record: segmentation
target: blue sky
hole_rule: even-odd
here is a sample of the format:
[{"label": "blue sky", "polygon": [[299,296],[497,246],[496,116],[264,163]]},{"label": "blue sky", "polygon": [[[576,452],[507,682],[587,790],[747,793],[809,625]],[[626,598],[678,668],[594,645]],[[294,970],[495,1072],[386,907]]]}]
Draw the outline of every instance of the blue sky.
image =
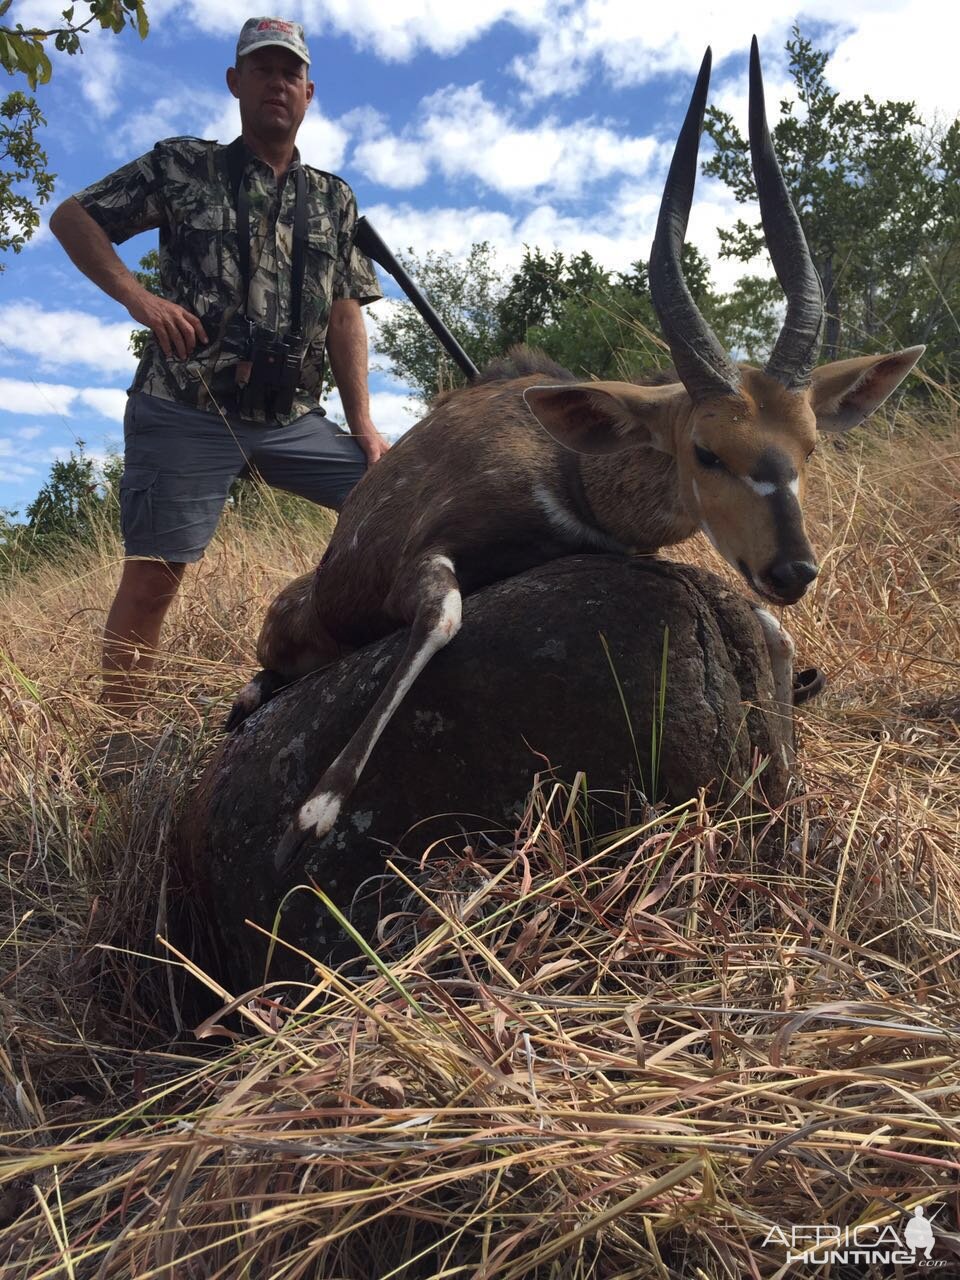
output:
[{"label": "blue sky", "polygon": [[[665,168],[704,46],[714,47],[713,101],[745,122],[746,55],[753,32],[760,38],[770,102],[776,102],[786,85],[784,42],[794,21],[833,54],[827,75],[843,95],[916,99],[925,115],[954,116],[960,106],[954,55],[960,44],[960,16],[932,0],[851,0],[838,20],[836,0],[812,0],[802,9],[781,0],[741,0],[736,6],[683,0],[652,6],[619,0],[324,0],[286,5],[279,15],[305,23],[317,96],[299,136],[304,160],[348,179],[364,211],[392,247],[466,255],[472,242],[489,240],[505,270],[518,264],[524,244],[574,252],[585,248],[612,270],[648,255]],[[239,118],[223,79],[246,11],[228,2],[188,3],[148,0],[151,35],[94,33],[73,60],[56,54],[53,80],[36,94],[49,123],[43,139],[58,186],[39,233],[20,256],[7,255],[0,281],[0,507],[22,507],[42,485],[52,462],[82,438],[94,455],[121,444],[123,403],[134,366],[128,347],[131,319],[74,269],[46,228],[46,216],[58,201],[171,135],[191,134],[228,141],[239,132]],[[713,260],[716,283],[731,285],[737,270],[716,260],[717,230],[741,214],[723,187],[700,179],[688,235]],[[415,421],[407,391],[383,371],[371,375],[374,415],[382,430],[393,435]],[[66,1],[24,0],[2,22],[54,27]],[[152,232],[122,245],[120,254],[131,267],[156,241]],[[370,309],[371,361],[376,364],[376,318],[391,302]]]}]

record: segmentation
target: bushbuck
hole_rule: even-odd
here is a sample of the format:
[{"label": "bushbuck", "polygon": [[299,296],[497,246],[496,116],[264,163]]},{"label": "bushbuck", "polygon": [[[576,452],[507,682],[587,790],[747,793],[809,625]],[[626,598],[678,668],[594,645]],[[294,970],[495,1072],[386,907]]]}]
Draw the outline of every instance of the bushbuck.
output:
[{"label": "bushbuck", "polygon": [[[824,314],[821,285],[776,159],[766,121],[757,40],[751,50],[749,120],[751,154],[766,242],[787,303],[785,322],[764,369],[732,362],[700,313],[684,281],[680,259],[694,187],[711,60],[707,50],[669,169],[649,266],[650,290],[679,381],[652,386],[616,381],[583,382],[525,349],[486,369],[473,383],[438,399],[426,417],[381,459],[349,496],[319,568],[293,581],[269,607],[257,645],[262,671],[240,692],[227,725],[232,729],[283,686],[405,625],[411,628],[404,654],[362,723],[297,811],[276,852],[282,869],[311,837],[330,831],[386,724],[426,663],[458,633],[463,595],[557,557],[586,553],[652,553],[702,531],[763,601],[780,606],[798,602],[819,572],[802,515],[806,464],[819,432],[849,431],[879,406],[913,367],[924,348],[840,361],[815,369]],[[792,642],[771,614],[755,605],[771,652],[776,700],[792,716]]]}]

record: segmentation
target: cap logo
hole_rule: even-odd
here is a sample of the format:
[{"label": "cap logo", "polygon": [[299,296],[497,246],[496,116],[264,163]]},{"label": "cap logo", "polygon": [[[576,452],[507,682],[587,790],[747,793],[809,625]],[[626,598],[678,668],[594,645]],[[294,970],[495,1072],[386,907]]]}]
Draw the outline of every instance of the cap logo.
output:
[{"label": "cap logo", "polygon": [[[250,52],[270,46],[279,46],[290,50],[309,67],[310,55],[305,41],[303,28],[300,24],[279,18],[267,16],[250,17],[244,24],[237,41],[237,59]],[[0,0],[0,11],[4,7]]]}]

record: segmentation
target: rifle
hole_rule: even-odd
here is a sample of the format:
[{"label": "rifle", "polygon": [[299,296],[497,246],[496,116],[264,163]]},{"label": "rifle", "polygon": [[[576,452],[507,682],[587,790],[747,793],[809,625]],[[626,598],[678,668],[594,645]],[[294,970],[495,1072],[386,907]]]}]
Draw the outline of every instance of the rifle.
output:
[{"label": "rifle", "polygon": [[473,382],[479,371],[422,293],[365,216],[357,220],[354,243],[359,250],[375,261],[390,274],[413,304],[443,346],[468,379]]}]

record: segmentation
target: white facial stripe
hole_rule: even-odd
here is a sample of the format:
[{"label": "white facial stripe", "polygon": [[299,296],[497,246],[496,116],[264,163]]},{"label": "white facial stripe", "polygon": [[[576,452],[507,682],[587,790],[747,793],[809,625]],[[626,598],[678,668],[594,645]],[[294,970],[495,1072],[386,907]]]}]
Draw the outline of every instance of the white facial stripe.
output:
[{"label": "white facial stripe", "polygon": [[777,485],[769,481],[758,481],[748,476],[741,477],[747,486],[758,495],[764,497],[770,497],[779,492],[788,492],[799,499],[799,477],[795,477],[783,485]]}]

